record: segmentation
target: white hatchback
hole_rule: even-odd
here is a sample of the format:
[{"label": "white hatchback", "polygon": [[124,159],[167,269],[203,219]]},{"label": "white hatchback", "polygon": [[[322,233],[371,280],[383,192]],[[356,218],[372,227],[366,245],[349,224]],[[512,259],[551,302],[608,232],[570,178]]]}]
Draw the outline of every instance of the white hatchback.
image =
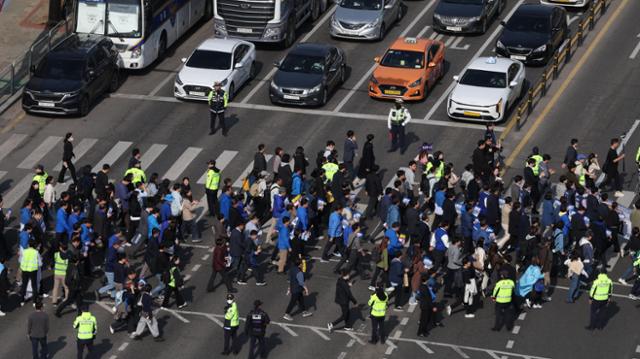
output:
[{"label": "white hatchback", "polygon": [[459,76],[454,76],[455,86],[449,96],[447,107],[447,114],[454,119],[467,120],[485,122],[498,122],[503,120],[509,107],[517,103],[526,90],[525,66],[522,62],[506,58],[484,57],[479,57],[464,69]]},{"label": "white hatchback", "polygon": [[184,65],[175,78],[174,89],[174,96],[180,99],[207,100],[209,93],[215,82],[221,82],[224,90],[229,94],[229,99],[249,80],[255,76],[255,59],[256,55],[255,46],[250,42],[234,39],[209,38],[199,45],[188,58],[183,58]]}]

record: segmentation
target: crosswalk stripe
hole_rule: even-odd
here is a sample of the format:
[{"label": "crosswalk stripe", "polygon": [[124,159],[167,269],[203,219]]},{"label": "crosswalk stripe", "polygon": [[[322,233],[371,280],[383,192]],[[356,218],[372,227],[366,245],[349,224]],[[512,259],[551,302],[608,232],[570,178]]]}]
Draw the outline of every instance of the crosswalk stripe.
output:
[{"label": "crosswalk stripe", "polygon": [[[246,178],[253,169],[254,163],[254,161],[251,161],[249,165],[247,167],[233,184],[232,187],[239,188],[242,186],[242,181],[243,183],[244,178]],[[273,155],[265,155],[266,162],[269,162]]]},{"label": "crosswalk stripe", "polygon": [[188,147],[183,153],[174,163],[162,178],[168,179],[174,182],[186,168],[197,156],[202,150],[202,148],[192,147]]},{"label": "crosswalk stripe", "polygon": [[118,159],[132,144],[132,142],[126,141],[118,141],[115,145],[101,160],[97,162],[97,164],[93,167],[92,172],[97,172],[102,169],[103,164],[113,165]]},{"label": "crosswalk stripe", "polygon": [[[226,150],[220,154],[216,160],[216,167],[222,171],[233,159],[238,153],[238,151]],[[205,173],[201,176],[197,182],[199,184],[204,184],[206,180],[206,170]]]},{"label": "crosswalk stripe", "polygon": [[49,153],[63,138],[59,136],[49,136],[32,152],[18,165],[18,168],[23,169],[33,169],[43,157]]},{"label": "crosswalk stripe", "polygon": [[3,206],[6,208],[10,208],[20,200],[25,194],[28,190],[33,180],[34,175],[30,173],[24,177],[3,196]]},{"label": "crosswalk stripe", "polygon": [[23,140],[28,136],[24,134],[12,134],[9,138],[0,145],[0,161],[13,151],[17,147],[18,147]]},{"label": "crosswalk stripe", "polygon": [[7,173],[7,171],[0,171],[0,179],[4,177]]},{"label": "crosswalk stripe", "polygon": [[445,44],[445,48],[447,48],[451,46],[451,43],[458,37],[450,36],[449,37],[446,41]]},{"label": "crosswalk stripe", "polygon": [[[84,138],[79,142],[77,146],[74,146],[74,151],[75,157],[72,161],[75,163],[81,158],[97,143],[98,139],[88,138]],[[62,164],[62,160],[51,170],[58,172],[61,170]]]},{"label": "crosswalk stripe", "polygon": [[160,155],[167,147],[167,145],[161,144],[153,144],[150,148],[146,150],[140,158],[142,169],[146,171],[149,167]]}]

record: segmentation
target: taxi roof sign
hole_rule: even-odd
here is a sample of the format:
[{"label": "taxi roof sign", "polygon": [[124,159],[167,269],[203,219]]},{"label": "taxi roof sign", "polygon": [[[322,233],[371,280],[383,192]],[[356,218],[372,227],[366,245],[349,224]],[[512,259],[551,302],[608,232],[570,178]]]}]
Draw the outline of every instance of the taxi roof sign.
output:
[{"label": "taxi roof sign", "polygon": [[496,64],[497,62],[497,61],[496,57],[491,56],[493,57],[488,57],[485,62],[488,64]]},{"label": "taxi roof sign", "polygon": [[409,37],[405,38],[404,42],[410,44],[416,44],[417,42],[417,38],[413,37]]}]

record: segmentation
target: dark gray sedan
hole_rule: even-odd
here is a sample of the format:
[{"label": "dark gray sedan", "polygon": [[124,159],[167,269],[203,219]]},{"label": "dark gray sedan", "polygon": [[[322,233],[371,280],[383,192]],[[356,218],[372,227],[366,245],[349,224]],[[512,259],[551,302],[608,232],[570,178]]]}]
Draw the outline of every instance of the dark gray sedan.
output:
[{"label": "dark gray sedan", "polygon": [[449,33],[485,33],[492,19],[496,18],[503,10],[506,4],[506,0],[440,0],[434,12],[433,19],[433,27],[435,31]]}]

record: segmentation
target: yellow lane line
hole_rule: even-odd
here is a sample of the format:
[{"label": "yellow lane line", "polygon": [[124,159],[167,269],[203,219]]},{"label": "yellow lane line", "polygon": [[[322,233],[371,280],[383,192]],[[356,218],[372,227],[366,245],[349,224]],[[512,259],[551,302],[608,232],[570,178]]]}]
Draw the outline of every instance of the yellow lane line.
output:
[{"label": "yellow lane line", "polygon": [[15,128],[15,127],[26,115],[24,111],[17,116],[17,117],[12,120],[4,127],[0,133],[4,134],[10,131]]}]

